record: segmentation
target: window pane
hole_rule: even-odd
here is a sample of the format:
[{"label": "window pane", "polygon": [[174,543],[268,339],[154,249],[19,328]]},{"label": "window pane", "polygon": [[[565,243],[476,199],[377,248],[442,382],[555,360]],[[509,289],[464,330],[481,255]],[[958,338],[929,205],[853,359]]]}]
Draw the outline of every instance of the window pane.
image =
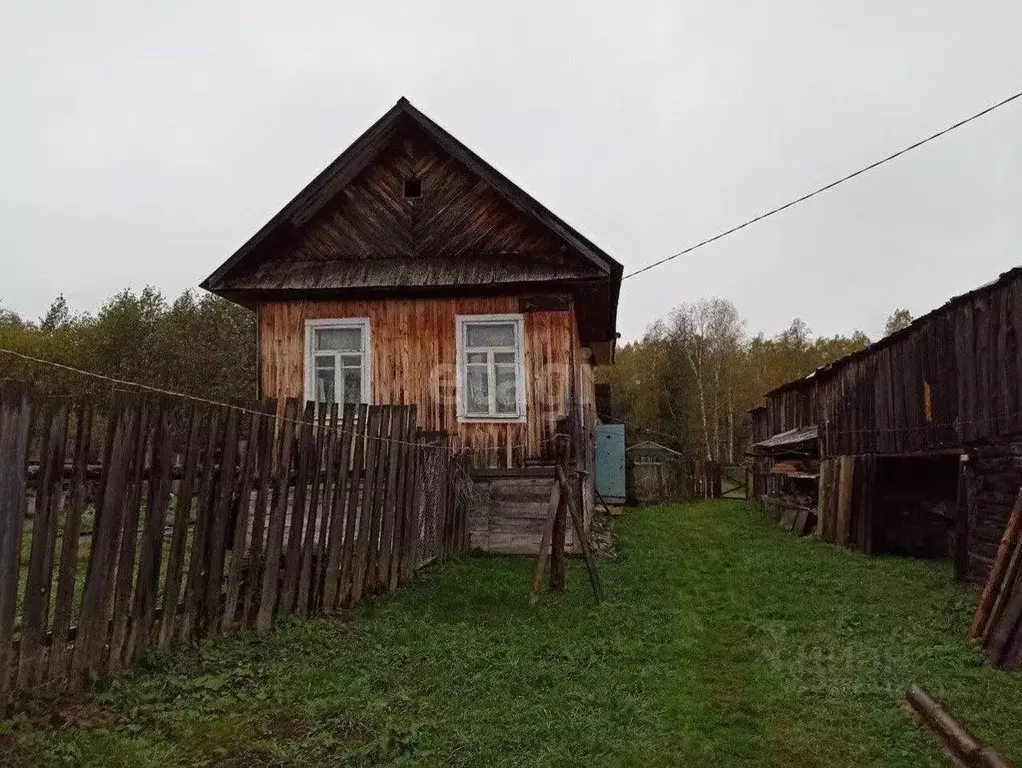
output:
[{"label": "window pane", "polygon": [[315,330],[315,349],[320,350],[343,351],[362,351],[362,328],[324,328]]},{"label": "window pane", "polygon": [[332,366],[327,369],[317,368],[315,375],[315,401],[319,403],[331,403],[336,401],[334,370]]},{"label": "window pane", "polygon": [[469,364],[476,363],[481,363],[485,364],[487,361],[487,355],[485,352],[477,353],[471,353],[471,352],[467,354],[467,361]]},{"label": "window pane", "polygon": [[362,355],[342,355],[341,359],[343,367],[352,367],[361,369],[362,361]]},{"label": "window pane", "polygon": [[496,379],[496,408],[498,414],[512,414],[517,412],[517,398],[516,369],[514,365],[497,365],[495,369]]},{"label": "window pane", "polygon": [[471,323],[466,326],[466,346],[470,348],[485,347],[515,347],[515,325],[511,323],[488,324],[478,323]]},{"label": "window pane", "polygon": [[498,364],[513,364],[515,361],[515,353],[507,352],[505,353],[494,353],[494,362]]},{"label": "window pane", "polygon": [[330,353],[328,354],[317,354],[315,357],[315,364],[318,369],[326,369],[333,370],[334,366],[334,355]]},{"label": "window pane", "polygon": [[361,390],[362,376],[361,369],[344,368],[343,372],[344,394],[344,403],[358,403],[362,402],[362,394]]},{"label": "window pane", "polygon": [[486,368],[481,366],[472,366],[467,369],[466,377],[467,381],[466,404],[467,414],[488,414],[489,408],[488,395],[489,391],[487,373]]}]

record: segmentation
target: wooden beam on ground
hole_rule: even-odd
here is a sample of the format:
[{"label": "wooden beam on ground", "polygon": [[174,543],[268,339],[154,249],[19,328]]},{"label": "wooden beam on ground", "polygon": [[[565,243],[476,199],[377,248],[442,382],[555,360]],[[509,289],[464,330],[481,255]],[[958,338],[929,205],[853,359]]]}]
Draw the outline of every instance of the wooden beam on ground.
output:
[{"label": "wooden beam on ground", "polygon": [[908,703],[924,722],[953,753],[968,766],[980,766],[988,768],[1008,768],[1008,763],[992,749],[985,747],[979,742],[923,689],[919,685],[913,684],[907,694]]}]

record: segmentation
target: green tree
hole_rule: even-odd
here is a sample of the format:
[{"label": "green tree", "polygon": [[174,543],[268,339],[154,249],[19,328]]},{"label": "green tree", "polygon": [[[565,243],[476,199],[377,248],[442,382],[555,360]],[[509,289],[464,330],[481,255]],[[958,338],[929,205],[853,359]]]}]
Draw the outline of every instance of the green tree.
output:
[{"label": "green tree", "polygon": [[884,330],[884,335],[888,336],[909,326],[913,321],[913,317],[909,310],[898,308],[887,319]]}]

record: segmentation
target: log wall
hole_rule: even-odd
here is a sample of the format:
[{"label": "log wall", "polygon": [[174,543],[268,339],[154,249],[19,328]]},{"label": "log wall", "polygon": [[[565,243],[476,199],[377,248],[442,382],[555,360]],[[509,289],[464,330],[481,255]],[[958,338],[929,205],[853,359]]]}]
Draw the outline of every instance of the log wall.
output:
[{"label": "log wall", "polygon": [[969,543],[967,571],[967,579],[981,582],[989,573],[994,561],[1003,531],[1010,515],[1015,498],[1022,484],[1022,437],[1014,440],[1000,441],[979,447],[971,455],[971,467],[975,477],[968,506]]}]

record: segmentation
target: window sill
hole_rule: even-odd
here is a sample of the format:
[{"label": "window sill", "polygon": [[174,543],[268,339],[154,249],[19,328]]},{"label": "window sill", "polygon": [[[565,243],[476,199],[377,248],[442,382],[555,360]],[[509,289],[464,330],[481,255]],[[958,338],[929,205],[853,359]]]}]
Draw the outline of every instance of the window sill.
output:
[{"label": "window sill", "polygon": [[458,423],[506,424],[526,423],[527,419],[526,415],[500,417],[502,416],[472,416],[458,415],[457,419]]}]

